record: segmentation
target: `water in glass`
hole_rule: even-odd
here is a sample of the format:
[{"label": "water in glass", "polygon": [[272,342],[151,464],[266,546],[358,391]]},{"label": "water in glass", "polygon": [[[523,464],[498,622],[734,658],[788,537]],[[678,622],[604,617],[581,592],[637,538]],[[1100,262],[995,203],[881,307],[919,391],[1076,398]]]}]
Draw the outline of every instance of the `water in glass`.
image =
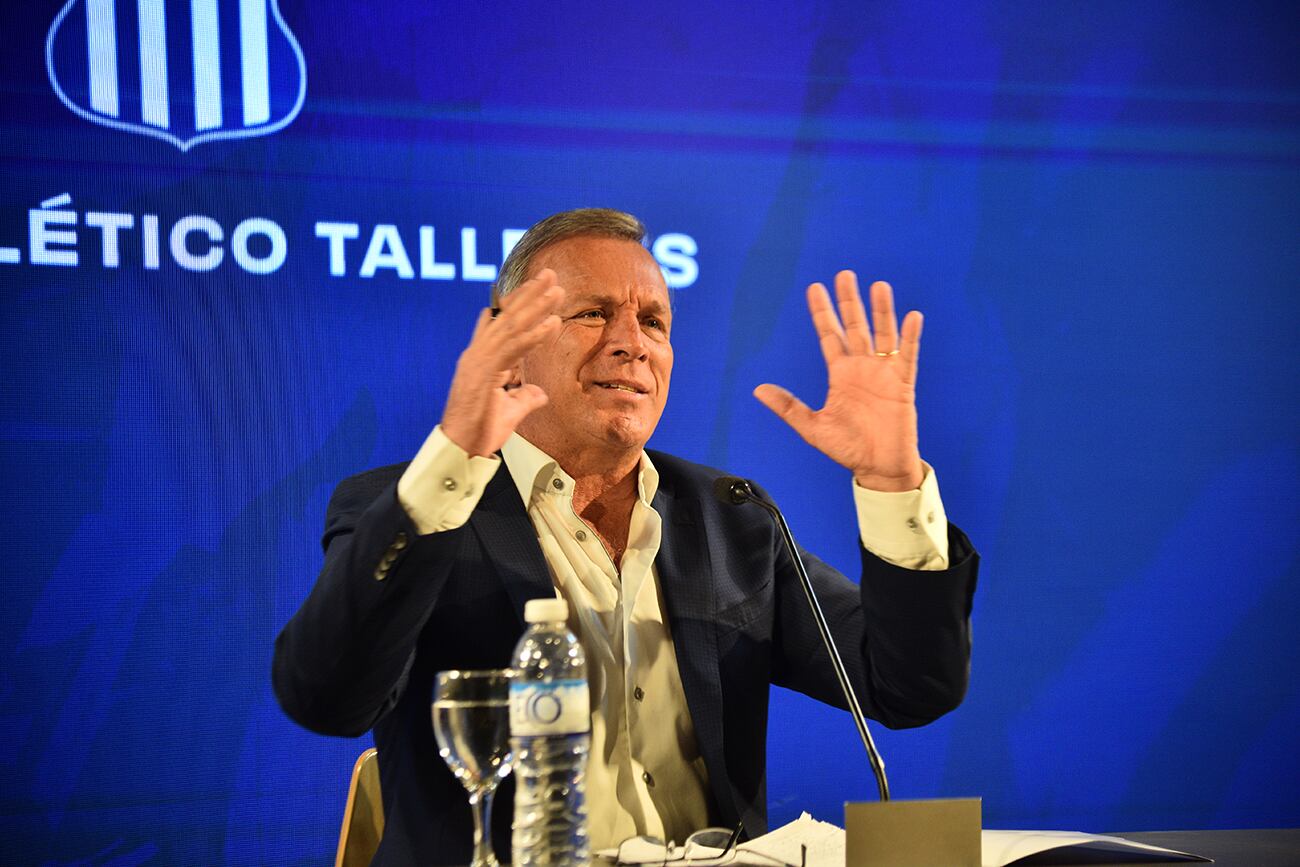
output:
[{"label": "water in glass", "polygon": [[509,739],[508,700],[498,701],[435,701],[432,706],[433,722],[441,756],[455,775],[471,792],[485,781],[496,782],[508,774],[511,766],[511,753]]},{"label": "water in glass", "polygon": [[490,837],[492,796],[499,782],[510,773],[513,761],[509,738],[509,672],[505,670],[486,671],[447,671],[436,674],[432,707],[432,720],[440,755],[467,791],[474,818],[474,852],[471,867],[498,867],[499,863],[493,853]]}]

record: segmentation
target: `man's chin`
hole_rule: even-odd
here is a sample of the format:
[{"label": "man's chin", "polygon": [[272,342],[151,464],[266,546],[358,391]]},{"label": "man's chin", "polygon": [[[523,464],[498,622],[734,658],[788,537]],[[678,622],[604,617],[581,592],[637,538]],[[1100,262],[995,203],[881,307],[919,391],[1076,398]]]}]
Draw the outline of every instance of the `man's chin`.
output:
[{"label": "man's chin", "polygon": [[638,451],[644,447],[657,426],[658,417],[651,419],[641,414],[607,413],[594,410],[585,412],[581,417],[570,416],[566,419],[560,414],[547,413],[546,407],[524,419],[517,429],[521,436],[555,456],[571,448],[585,449],[598,444],[614,452]]},{"label": "man's chin", "polygon": [[612,418],[602,419],[603,439],[616,449],[642,449],[653,434],[656,424],[646,419],[640,417],[617,416]]}]

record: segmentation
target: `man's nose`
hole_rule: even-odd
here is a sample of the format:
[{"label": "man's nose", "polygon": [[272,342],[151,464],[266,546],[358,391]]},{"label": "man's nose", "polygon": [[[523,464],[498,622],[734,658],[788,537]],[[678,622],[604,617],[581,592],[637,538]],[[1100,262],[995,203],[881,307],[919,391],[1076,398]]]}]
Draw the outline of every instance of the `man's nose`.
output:
[{"label": "man's nose", "polygon": [[640,322],[634,313],[629,312],[616,314],[606,325],[606,348],[614,355],[624,355],[630,358],[644,360],[647,356],[646,336],[642,330]]}]

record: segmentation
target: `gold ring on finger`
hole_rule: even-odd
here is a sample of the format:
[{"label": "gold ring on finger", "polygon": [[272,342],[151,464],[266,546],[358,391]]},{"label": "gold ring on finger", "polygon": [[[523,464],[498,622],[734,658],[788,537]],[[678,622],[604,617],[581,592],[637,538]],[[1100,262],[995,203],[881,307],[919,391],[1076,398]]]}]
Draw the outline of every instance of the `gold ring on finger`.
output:
[{"label": "gold ring on finger", "polygon": [[876,357],[888,357],[893,356],[899,354],[900,349],[895,349],[888,352],[875,352]]}]

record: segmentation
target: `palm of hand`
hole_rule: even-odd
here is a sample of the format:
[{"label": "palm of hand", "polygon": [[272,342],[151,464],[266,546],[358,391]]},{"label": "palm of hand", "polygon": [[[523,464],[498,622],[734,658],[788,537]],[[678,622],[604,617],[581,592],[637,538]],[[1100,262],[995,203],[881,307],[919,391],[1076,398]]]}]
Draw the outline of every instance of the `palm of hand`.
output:
[{"label": "palm of hand", "polygon": [[903,380],[894,357],[845,355],[828,365],[829,383],[825,404],[821,410],[813,413],[807,433],[800,431],[809,443],[858,475],[872,474],[887,477],[908,477],[917,454],[917,420],[914,385]]}]

